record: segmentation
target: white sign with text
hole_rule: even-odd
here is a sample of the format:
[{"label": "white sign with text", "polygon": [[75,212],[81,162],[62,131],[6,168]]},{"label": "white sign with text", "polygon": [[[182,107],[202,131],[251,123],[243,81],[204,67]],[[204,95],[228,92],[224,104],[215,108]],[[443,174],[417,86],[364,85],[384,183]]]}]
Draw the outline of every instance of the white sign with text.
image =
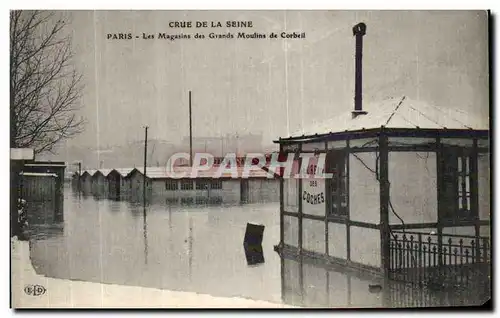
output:
[{"label": "white sign with text", "polygon": [[320,216],[325,216],[326,210],[326,202],[325,183],[325,179],[318,177],[314,177],[313,175],[316,170],[317,164],[317,158],[312,156],[309,160],[306,172],[311,177],[302,179],[302,194],[301,192],[302,208],[303,214],[306,214]]}]

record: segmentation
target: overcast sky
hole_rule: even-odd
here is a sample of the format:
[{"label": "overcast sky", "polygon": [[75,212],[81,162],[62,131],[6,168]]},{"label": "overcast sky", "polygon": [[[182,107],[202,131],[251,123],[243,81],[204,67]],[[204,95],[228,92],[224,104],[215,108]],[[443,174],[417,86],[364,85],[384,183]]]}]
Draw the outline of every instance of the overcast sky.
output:
[{"label": "overcast sky", "polygon": [[[75,11],[66,13],[72,33],[75,66],[83,75],[85,86],[82,102],[82,114],[88,122],[85,132],[66,144],[104,147],[143,139],[143,125],[150,125],[149,137],[178,143],[188,132],[188,90],[192,91],[194,136],[218,136],[226,134],[262,133],[266,142],[353,108],[354,82],[354,39],[351,28],[358,22],[367,23],[367,33],[364,38],[363,77],[364,106],[386,97],[404,95],[443,107],[455,108],[479,114],[488,121],[488,52],[486,12],[470,11],[413,12],[393,11],[100,11]],[[267,33],[274,31],[306,32],[306,39],[188,40],[107,40],[107,33],[143,33],[194,34],[198,29],[170,29],[168,21],[206,21],[240,20],[253,22],[253,28],[239,31]],[[202,29],[207,36],[209,32],[227,33],[230,29]]]}]

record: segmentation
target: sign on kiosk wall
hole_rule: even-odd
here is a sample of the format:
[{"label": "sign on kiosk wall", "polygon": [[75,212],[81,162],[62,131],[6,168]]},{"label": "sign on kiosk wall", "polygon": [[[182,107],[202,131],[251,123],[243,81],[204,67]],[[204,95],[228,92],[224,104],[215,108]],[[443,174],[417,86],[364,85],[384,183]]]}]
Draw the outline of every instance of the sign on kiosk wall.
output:
[{"label": "sign on kiosk wall", "polygon": [[[325,216],[326,210],[326,202],[325,179],[320,176],[321,175],[314,176],[316,169],[318,161],[318,157],[311,157],[307,166],[307,170],[305,171],[309,177],[302,179],[302,191],[301,195],[302,205],[302,210],[304,214],[307,214],[319,216]],[[303,165],[307,164],[305,159]],[[322,171],[317,173],[320,174],[325,171]]]}]

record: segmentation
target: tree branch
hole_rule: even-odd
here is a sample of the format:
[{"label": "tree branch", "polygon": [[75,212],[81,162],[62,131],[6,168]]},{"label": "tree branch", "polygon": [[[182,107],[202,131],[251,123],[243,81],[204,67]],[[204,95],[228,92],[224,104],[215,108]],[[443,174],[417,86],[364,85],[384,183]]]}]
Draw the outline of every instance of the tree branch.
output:
[{"label": "tree branch", "polygon": [[77,119],[75,114],[80,108],[81,92],[83,88],[81,81],[82,78],[72,66],[71,37],[64,34],[64,28],[68,25],[64,20],[57,18],[56,14],[51,12],[29,11],[10,11],[10,39],[11,43],[10,52],[10,70],[11,136],[11,145],[19,147],[28,147],[33,148],[36,154],[47,151],[51,151],[57,143],[65,139],[70,138],[83,131],[85,122],[82,118]]}]

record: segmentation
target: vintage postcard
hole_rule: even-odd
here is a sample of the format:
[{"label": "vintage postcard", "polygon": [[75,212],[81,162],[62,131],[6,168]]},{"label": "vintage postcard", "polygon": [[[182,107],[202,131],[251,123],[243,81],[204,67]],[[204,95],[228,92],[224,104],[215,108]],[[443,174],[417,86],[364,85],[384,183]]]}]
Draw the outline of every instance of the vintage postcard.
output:
[{"label": "vintage postcard", "polygon": [[140,10],[118,11],[89,10],[41,11],[10,11],[10,127],[11,307],[19,308],[393,308],[483,305],[491,298],[490,90],[489,11],[364,11],[316,10],[232,11]]}]

